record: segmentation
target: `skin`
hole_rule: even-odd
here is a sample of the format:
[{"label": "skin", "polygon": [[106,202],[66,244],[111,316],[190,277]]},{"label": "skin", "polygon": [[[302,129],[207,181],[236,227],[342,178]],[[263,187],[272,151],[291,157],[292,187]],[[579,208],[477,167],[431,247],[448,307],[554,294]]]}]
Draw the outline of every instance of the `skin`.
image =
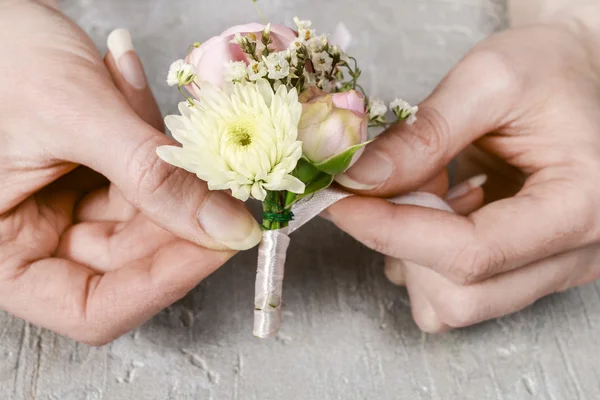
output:
[{"label": "skin", "polygon": [[[155,147],[174,142],[164,135],[161,115],[149,89],[135,89],[121,76],[111,55],[104,61],[89,38],[73,23],[57,11],[54,2],[17,1],[5,0],[0,3],[0,37],[5,38],[0,44],[0,74],[2,81],[0,96],[0,180],[4,184],[0,197],[0,308],[29,321],[86,343],[97,345],[106,343],[143,323],[159,311],[182,297],[235,253],[216,242],[202,229],[198,215],[211,196],[205,184],[192,175],[161,162],[155,155]],[[232,203],[230,217],[248,212],[242,204]]]},{"label": "skin", "polygon": [[[328,210],[330,218],[341,228],[366,245],[390,257],[386,262],[386,273],[395,283],[407,285],[415,321],[424,331],[433,333],[466,326],[520,310],[546,295],[591,282],[600,277],[600,190],[598,183],[600,176],[600,112],[600,55],[597,50],[598,34],[596,20],[600,7],[590,2],[516,2],[512,3],[513,28],[493,36],[475,47],[449,74],[421,105],[419,119],[414,126],[395,126],[367,148],[365,152],[379,152],[393,164],[391,176],[377,187],[338,203]],[[459,158],[459,174],[462,178],[485,172],[490,177],[485,188],[487,204],[483,208],[477,190],[466,195],[456,214],[410,206],[398,206],[370,196],[391,196],[418,189],[435,178],[457,154]],[[425,189],[442,195],[445,191],[444,181]],[[365,166],[359,161],[347,175],[354,176]]]},{"label": "skin", "polygon": [[[408,286],[415,320],[424,331],[439,332],[513,312],[550,293],[589,282],[599,277],[598,258],[597,176],[600,150],[597,128],[598,73],[592,3],[576,7],[571,1],[567,13],[558,0],[535,3],[539,8],[512,4],[513,20],[524,27],[496,35],[474,49],[421,105],[420,120],[412,127],[394,127],[366,151],[387,151],[394,164],[392,176],[383,184],[363,195],[388,196],[419,189],[443,196],[447,190],[446,163],[460,152],[459,175],[465,178],[485,170],[490,178],[485,188],[487,200],[500,200],[482,208],[483,191],[477,187],[450,202],[457,215],[407,206],[396,206],[365,196],[348,199],[329,209],[329,218],[365,244],[388,255],[385,271],[394,282]],[[136,90],[121,77],[110,54],[104,62],[87,36],[57,11],[55,2],[6,0],[0,4],[0,37],[19,38],[0,45],[0,76],[6,77],[0,95],[0,179],[5,185],[0,197],[0,307],[25,319],[90,344],[104,344],[140,324],[182,296],[235,253],[212,240],[195,221],[208,192],[204,184],[184,172],[155,161],[153,148],[172,141],[161,134],[163,124],[149,89]]]}]

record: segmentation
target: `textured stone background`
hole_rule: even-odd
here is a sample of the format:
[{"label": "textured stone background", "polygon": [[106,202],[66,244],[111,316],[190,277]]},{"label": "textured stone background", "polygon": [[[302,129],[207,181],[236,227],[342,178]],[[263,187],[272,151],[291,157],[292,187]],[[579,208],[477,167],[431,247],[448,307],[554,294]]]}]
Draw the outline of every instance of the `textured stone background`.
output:
[{"label": "textured stone background", "polygon": [[[396,399],[551,400],[596,399],[600,397],[600,364],[596,361],[600,342],[600,286],[592,285],[547,298],[523,312],[468,329],[437,336],[421,335],[411,319],[406,292],[387,283],[382,276],[382,259],[322,221],[315,221],[295,235],[290,253],[285,288],[285,325],[277,340],[259,341],[251,336],[255,250],[239,255],[187,296],[142,327],[103,348],[89,348],[0,312],[0,400],[49,400],[284,399],[323,400]],[[445,73],[472,45],[505,25],[505,2],[498,0],[260,0],[269,20],[291,23],[294,14],[312,20],[321,31],[333,30],[338,20],[343,20],[354,34],[352,52],[363,62],[365,86],[371,93],[389,100],[398,94],[413,102],[422,99]],[[173,112],[179,97],[163,83],[169,63],[183,54],[187,44],[219,32],[230,25],[256,19],[250,0],[65,0],[62,7],[92,36],[102,51],[109,31],[117,27],[129,27],[164,113]]]}]

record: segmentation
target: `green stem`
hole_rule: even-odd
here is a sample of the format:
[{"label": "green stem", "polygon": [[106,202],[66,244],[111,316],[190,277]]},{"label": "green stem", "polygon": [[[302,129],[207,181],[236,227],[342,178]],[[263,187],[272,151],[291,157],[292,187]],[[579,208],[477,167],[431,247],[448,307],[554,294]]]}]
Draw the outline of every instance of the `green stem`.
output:
[{"label": "green stem", "polygon": [[289,222],[287,219],[290,211],[285,209],[287,193],[286,191],[268,191],[265,199],[263,202],[263,219],[262,224],[263,230],[275,230],[287,227]]},{"label": "green stem", "polygon": [[194,106],[194,102],[193,102],[192,98],[188,97],[183,91],[180,84],[179,86],[178,84],[178,89],[179,91],[185,98],[192,107]]},{"label": "green stem", "polygon": [[252,0],[253,3],[257,13],[259,17],[262,21],[262,22],[266,24],[266,20],[257,2],[259,0]]}]

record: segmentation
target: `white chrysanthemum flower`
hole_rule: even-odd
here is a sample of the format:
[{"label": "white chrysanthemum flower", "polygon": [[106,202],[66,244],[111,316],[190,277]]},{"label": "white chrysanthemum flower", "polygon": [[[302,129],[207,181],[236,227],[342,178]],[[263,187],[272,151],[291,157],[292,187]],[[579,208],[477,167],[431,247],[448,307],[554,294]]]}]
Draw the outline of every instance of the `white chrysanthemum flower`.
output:
[{"label": "white chrysanthemum flower", "polygon": [[298,29],[298,30],[307,29],[312,25],[312,22],[309,20],[301,20],[297,17],[294,17],[293,20],[296,25]]},{"label": "white chrysanthemum flower", "polygon": [[211,190],[231,190],[233,196],[246,201],[250,196],[263,201],[267,191],[278,191],[285,190],[299,194],[304,192],[306,186],[291,174],[302,155],[302,142],[297,140],[298,126],[302,111],[296,89],[288,90],[282,85],[275,93],[267,80],[262,79],[254,83],[247,82],[227,84],[222,91],[206,82],[201,82],[200,97],[192,108],[186,101],[179,104],[181,116],[168,116],[165,121],[173,136],[183,147],[163,146],[156,149],[159,157],[169,163],[193,173],[206,182]]},{"label": "white chrysanthemum flower", "polygon": [[333,58],[326,52],[324,51],[319,53],[314,53],[312,56],[312,61],[315,71],[320,72],[326,74],[330,72],[332,68]]},{"label": "white chrysanthemum flower", "polygon": [[290,73],[290,66],[288,61],[287,61],[285,52],[281,52],[271,53],[267,58],[263,58],[268,70],[268,78],[274,80],[287,78]]},{"label": "white chrysanthemum flower", "polygon": [[251,81],[255,81],[267,75],[267,69],[266,65],[262,62],[253,61],[250,65],[247,66],[247,71],[248,77]]},{"label": "white chrysanthemum flower", "polygon": [[172,63],[169,69],[167,78],[167,82],[169,86],[177,86],[186,85],[191,83],[195,80],[196,76],[196,70],[194,66],[181,59]]},{"label": "white chrysanthemum flower", "polygon": [[396,98],[390,105],[390,107],[393,111],[396,116],[401,120],[405,120],[407,124],[412,125],[417,119],[416,114],[418,111],[418,106],[411,106],[409,103],[402,99]]},{"label": "white chrysanthemum flower", "polygon": [[247,66],[245,62],[241,61],[230,61],[225,68],[225,81],[233,81],[235,82],[245,80],[247,76]]},{"label": "white chrysanthemum flower", "polygon": [[371,97],[369,101],[369,116],[371,120],[377,119],[382,117],[386,114],[387,110],[387,107],[383,101],[379,99]]}]

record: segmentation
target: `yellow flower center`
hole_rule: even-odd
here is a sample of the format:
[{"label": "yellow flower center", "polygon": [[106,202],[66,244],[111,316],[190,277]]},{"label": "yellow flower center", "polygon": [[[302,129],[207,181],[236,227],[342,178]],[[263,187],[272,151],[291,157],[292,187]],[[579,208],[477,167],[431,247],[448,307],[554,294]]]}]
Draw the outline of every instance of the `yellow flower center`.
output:
[{"label": "yellow flower center", "polygon": [[241,147],[245,147],[249,146],[252,142],[252,138],[254,129],[254,125],[251,121],[248,120],[244,121],[238,121],[231,126],[229,130],[229,141],[234,145]]}]

